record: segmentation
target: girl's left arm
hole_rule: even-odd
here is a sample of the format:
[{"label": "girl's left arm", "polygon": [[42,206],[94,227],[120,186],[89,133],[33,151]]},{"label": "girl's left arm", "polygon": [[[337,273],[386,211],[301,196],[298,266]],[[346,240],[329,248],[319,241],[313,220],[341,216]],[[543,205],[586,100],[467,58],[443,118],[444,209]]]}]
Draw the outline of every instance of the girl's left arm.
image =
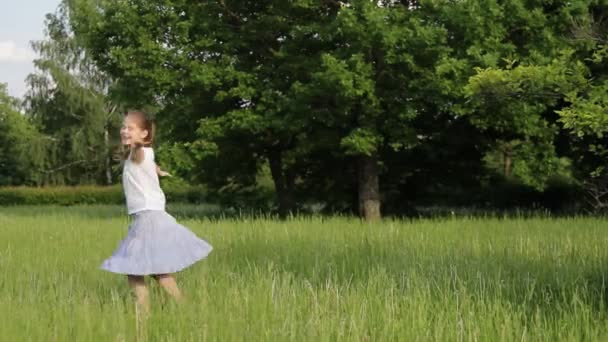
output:
[{"label": "girl's left arm", "polygon": [[158,175],[162,177],[165,176],[170,176],[172,175],[167,172],[162,170],[161,170],[159,166],[157,164],[156,167],[156,171]]}]

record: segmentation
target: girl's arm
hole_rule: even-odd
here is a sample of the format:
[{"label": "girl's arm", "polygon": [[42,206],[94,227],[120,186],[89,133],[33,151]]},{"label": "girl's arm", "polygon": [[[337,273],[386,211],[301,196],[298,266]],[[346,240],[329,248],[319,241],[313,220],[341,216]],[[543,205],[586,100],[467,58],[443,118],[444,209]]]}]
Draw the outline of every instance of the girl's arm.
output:
[{"label": "girl's arm", "polygon": [[162,171],[158,165],[156,165],[156,171],[158,175],[162,177],[165,176],[170,176],[172,175],[165,171]]}]

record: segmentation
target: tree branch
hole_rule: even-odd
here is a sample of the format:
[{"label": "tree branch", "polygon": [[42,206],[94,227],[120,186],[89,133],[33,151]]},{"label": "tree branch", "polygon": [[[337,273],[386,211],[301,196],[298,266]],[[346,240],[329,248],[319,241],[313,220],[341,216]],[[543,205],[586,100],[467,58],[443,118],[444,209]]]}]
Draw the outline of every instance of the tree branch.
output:
[{"label": "tree branch", "polygon": [[47,174],[56,172],[72,166],[75,165],[84,163],[88,160],[79,160],[77,161],[71,162],[67,164],[65,164],[57,168],[50,170],[42,170],[43,173],[47,173]]},{"label": "tree branch", "polygon": [[242,24],[242,22],[239,16],[229,9],[225,2],[225,0],[220,0],[220,4],[222,8],[227,15],[233,19],[234,19],[237,24]]}]

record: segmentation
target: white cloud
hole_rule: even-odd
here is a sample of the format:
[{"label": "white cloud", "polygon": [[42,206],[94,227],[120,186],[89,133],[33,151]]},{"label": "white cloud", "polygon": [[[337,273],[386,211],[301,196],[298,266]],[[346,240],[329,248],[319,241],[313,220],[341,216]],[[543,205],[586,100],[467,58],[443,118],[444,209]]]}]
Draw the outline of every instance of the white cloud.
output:
[{"label": "white cloud", "polygon": [[34,52],[28,48],[24,48],[19,46],[12,40],[5,41],[0,41],[0,62],[31,62],[35,57]]}]

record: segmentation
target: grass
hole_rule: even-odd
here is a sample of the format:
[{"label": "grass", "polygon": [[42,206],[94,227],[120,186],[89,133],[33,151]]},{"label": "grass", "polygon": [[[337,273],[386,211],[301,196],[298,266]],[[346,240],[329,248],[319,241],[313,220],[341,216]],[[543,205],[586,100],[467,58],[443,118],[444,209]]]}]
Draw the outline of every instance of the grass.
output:
[{"label": "grass", "polygon": [[[188,299],[181,307],[174,304],[156,285],[152,286],[152,314],[143,330],[148,341],[303,341],[505,341],[608,340],[607,300],[608,228],[601,218],[511,218],[465,218],[406,221],[393,219],[369,225],[352,218],[301,217],[285,221],[245,218],[206,218],[192,214],[205,208],[175,205],[169,209],[184,224],[215,247],[209,258],[178,274],[178,281]],[[121,206],[53,207],[0,207],[0,339],[8,341],[133,341],[146,339],[137,333],[133,303],[125,278],[97,269],[102,260],[109,256],[125,233],[128,221]]]}]

